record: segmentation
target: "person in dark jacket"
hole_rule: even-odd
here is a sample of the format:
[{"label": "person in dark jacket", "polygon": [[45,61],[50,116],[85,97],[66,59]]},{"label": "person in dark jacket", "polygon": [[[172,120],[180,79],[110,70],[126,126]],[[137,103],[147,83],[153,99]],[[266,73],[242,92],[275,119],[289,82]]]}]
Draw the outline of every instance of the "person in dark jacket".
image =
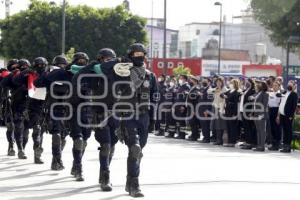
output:
[{"label": "person in dark jacket", "polygon": [[121,84],[117,91],[122,96],[132,96],[129,98],[120,98],[120,103],[116,108],[118,115],[120,118],[120,126],[117,132],[118,132],[119,140],[124,141],[128,148],[127,171],[127,180],[125,190],[130,193],[128,194],[135,198],[144,196],[140,189],[139,180],[141,160],[143,156],[143,150],[147,144],[148,137],[149,113],[149,108],[151,100],[151,92],[156,86],[156,81],[152,73],[145,68],[146,50],[144,45],[139,43],[134,43],[128,50],[128,54],[127,56],[130,61],[131,67],[129,69],[123,70],[117,66],[114,67],[116,72],[119,76],[124,76],[124,79],[129,81],[130,84]]},{"label": "person in dark jacket", "polygon": [[229,91],[228,91],[220,96],[225,99],[225,114],[227,126],[228,138],[228,144],[224,144],[225,147],[234,147],[237,142],[238,135],[237,135],[239,131],[238,112],[238,105],[240,97],[239,86],[239,81],[236,79],[232,79],[229,84]]},{"label": "person in dark jacket", "polygon": [[[10,156],[15,156],[14,143],[15,143],[14,128],[13,119],[13,115],[11,107],[11,97],[9,91],[9,89],[4,87],[0,87],[1,89],[1,107],[2,117],[1,115],[2,120],[4,120],[6,128],[7,128],[6,135],[6,136],[8,143],[8,151],[7,155]],[[11,72],[15,70],[18,66],[18,62],[20,62],[16,59],[13,59],[9,61],[7,65],[7,69],[3,69],[1,72],[0,79],[0,86],[3,79],[10,75]]]},{"label": "person in dark jacket", "polygon": [[[26,105],[24,125],[24,132],[29,134],[29,129],[33,129],[32,138],[33,139],[34,161],[35,164],[43,164],[41,157],[43,150],[42,146],[43,136],[41,129],[41,120],[42,111],[44,104],[44,100],[32,98],[29,95],[26,100]],[[33,89],[34,90],[33,86],[33,82],[44,72],[49,62],[43,57],[39,57],[34,59],[32,67],[28,69],[23,71],[17,75],[13,79],[13,83],[20,87],[24,87],[28,89],[28,91]],[[24,141],[24,149],[25,149],[28,138]]]},{"label": "person in dark jacket", "polygon": [[198,86],[199,82],[198,78],[194,76],[190,76],[190,82],[192,87],[191,88],[187,96],[187,101],[186,99],[188,105],[187,106],[187,116],[191,117],[191,119],[189,121],[189,125],[191,128],[192,133],[189,137],[188,140],[193,141],[197,141],[200,137],[200,133],[201,129],[200,124],[200,120],[197,116],[197,107],[199,100],[199,88]]},{"label": "person in dark jacket", "polygon": [[[50,72],[45,72],[36,80],[34,82],[35,87],[40,88],[47,88],[47,96],[46,103],[48,111],[52,108],[49,114],[48,126],[48,130],[52,137],[52,158],[51,169],[55,171],[59,171],[65,169],[62,161],[62,152],[64,148],[66,142],[65,137],[69,134],[69,130],[67,127],[67,120],[69,120],[72,115],[67,107],[73,107],[68,103],[70,96],[70,88],[72,77],[73,76],[71,72],[66,70],[68,63],[64,56],[56,56],[53,61],[53,66],[51,68]],[[54,107],[50,105],[55,105]]]},{"label": "person in dark jacket", "polygon": [[166,113],[164,109],[162,108],[161,107],[162,103],[166,102],[165,101],[165,96],[167,88],[166,81],[166,76],[164,75],[162,75],[158,77],[158,88],[159,98],[157,108],[158,108],[157,113],[157,118],[158,118],[156,122],[156,129],[157,133],[154,135],[159,136],[164,136],[166,131]]},{"label": "person in dark jacket", "polygon": [[[87,146],[87,142],[91,135],[91,128],[83,127],[79,122],[86,124],[89,124],[92,119],[92,114],[91,107],[87,106],[81,108],[79,113],[78,108],[80,105],[81,101],[72,101],[74,98],[71,98],[70,102],[72,105],[73,110],[70,131],[70,136],[73,141],[73,146],[72,150],[73,156],[73,164],[71,169],[71,173],[75,178],[76,181],[84,181],[82,169],[82,160],[85,150]],[[74,76],[76,76],[84,67],[88,65],[89,59],[88,55],[83,52],[76,52],[73,57],[72,63],[69,70],[73,76],[72,83],[77,83],[78,79],[74,80]],[[87,86],[83,84],[79,89],[82,95],[90,95],[86,91]],[[77,85],[72,84],[73,90],[72,97],[79,95],[78,94]]]},{"label": "person in dark jacket", "polygon": [[164,99],[165,97],[165,102],[164,109],[166,112],[166,116],[167,120],[166,121],[167,133],[166,137],[169,138],[174,138],[176,131],[176,122],[172,113],[172,108],[175,101],[175,91],[177,87],[177,82],[175,78],[173,78],[175,77],[171,78],[170,82],[167,87]]},{"label": "person in dark jacket", "polygon": [[210,85],[208,79],[204,78],[201,83],[202,84],[199,91],[199,103],[198,112],[200,120],[200,124],[202,132],[203,138],[201,141],[201,143],[210,143],[211,141],[210,133],[211,131],[210,125],[211,121],[212,103],[212,98],[209,97],[208,91],[210,87]]},{"label": "person in dark jacket", "polygon": [[[93,128],[95,132],[95,139],[100,144],[99,151],[99,161],[100,165],[99,182],[101,190],[107,192],[112,191],[112,186],[110,182],[110,166],[115,150],[115,146],[118,141],[118,137],[116,136],[115,132],[118,127],[118,121],[111,115],[114,103],[116,99],[113,98],[113,92],[112,85],[116,81],[116,76],[112,68],[119,62],[116,58],[116,54],[113,49],[105,48],[99,50],[97,57],[97,61],[94,61],[79,71],[80,72],[73,77],[73,84],[74,88],[80,87],[81,92],[84,96],[80,97],[76,96],[77,100],[73,100],[79,105],[86,103],[92,103],[92,122],[82,119],[85,126]],[[96,106],[100,103],[104,104],[108,108],[107,112],[102,106]],[[80,75],[82,77],[80,82],[79,79]],[[104,77],[107,80],[105,84]],[[106,93],[106,95],[102,95]]]},{"label": "person in dark jacket", "polygon": [[269,114],[268,113],[268,106],[269,96],[267,92],[268,91],[268,87],[266,83],[266,82],[261,81],[257,81],[256,86],[256,95],[251,99],[254,101],[253,110],[253,114],[252,114],[254,122],[256,127],[257,133],[257,147],[252,150],[256,151],[261,152],[265,151],[265,146],[267,134],[267,122]]},{"label": "person in dark jacket", "polygon": [[28,88],[24,86],[20,87],[13,82],[14,77],[15,77],[23,71],[30,67],[31,65],[29,61],[25,59],[21,59],[18,63],[18,68],[14,70],[11,74],[4,78],[1,83],[1,87],[9,89],[11,93],[11,107],[13,115],[14,131],[14,133],[18,149],[18,158],[21,159],[27,159],[27,155],[26,157],[24,150],[24,146],[27,144],[29,132],[24,132],[24,125],[26,105],[26,101],[28,94],[27,89]]},{"label": "person in dark jacket", "polygon": [[278,116],[277,121],[281,126],[283,130],[283,147],[280,151],[280,152],[285,153],[290,153],[291,151],[291,144],[293,135],[293,131],[292,128],[298,101],[298,96],[296,92],[296,88],[297,84],[295,81],[289,81],[287,88],[287,90],[283,96],[282,94],[282,99],[279,108],[279,112]]},{"label": "person in dark jacket", "polygon": [[190,91],[190,87],[188,83],[188,77],[185,75],[181,75],[179,78],[179,84],[175,91],[175,106],[173,106],[175,113],[176,127],[175,131],[178,130],[178,137],[177,135],[176,139],[185,139],[186,135],[186,119],[183,119],[187,117],[187,108],[185,105],[186,100],[188,92]]},{"label": "person in dark jacket", "polygon": [[254,121],[250,119],[253,107],[253,105],[250,100],[249,97],[255,95],[255,83],[252,79],[248,79],[246,82],[246,88],[243,92],[240,99],[240,106],[239,110],[242,121],[242,127],[244,131],[245,137],[245,141],[246,142],[241,145],[241,149],[248,150],[250,150],[255,147],[257,143],[256,134],[256,130],[255,126]]}]

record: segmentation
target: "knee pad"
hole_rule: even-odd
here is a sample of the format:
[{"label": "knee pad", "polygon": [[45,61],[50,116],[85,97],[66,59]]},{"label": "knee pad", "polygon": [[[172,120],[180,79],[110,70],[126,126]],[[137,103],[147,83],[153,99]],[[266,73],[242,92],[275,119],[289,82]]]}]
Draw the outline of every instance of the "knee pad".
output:
[{"label": "knee pad", "polygon": [[100,156],[109,157],[111,149],[111,148],[110,144],[106,143],[107,144],[102,144],[100,148]]},{"label": "knee pad", "polygon": [[140,146],[141,145],[136,144],[134,145],[132,145],[129,150],[129,157],[133,159],[138,160],[141,158],[142,154],[142,150]]},{"label": "knee pad", "polygon": [[62,141],[61,142],[61,138],[60,134],[53,134],[52,137],[52,144],[56,146],[60,146]]},{"label": "knee pad", "polygon": [[82,151],[84,146],[84,142],[82,138],[77,138],[79,139],[74,140],[74,150]]}]

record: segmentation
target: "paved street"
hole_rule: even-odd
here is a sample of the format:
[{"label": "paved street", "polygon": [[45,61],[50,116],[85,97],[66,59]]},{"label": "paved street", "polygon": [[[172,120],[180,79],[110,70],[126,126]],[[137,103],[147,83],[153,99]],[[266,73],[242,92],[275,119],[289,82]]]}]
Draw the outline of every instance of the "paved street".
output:
[{"label": "paved street", "polygon": [[[144,152],[144,158],[142,163],[141,186],[146,199],[156,200],[161,199],[198,199],[208,200],[241,199],[273,199],[295,199],[299,198],[300,178],[300,152],[289,155],[268,152],[260,153],[247,152],[236,149],[228,149],[184,141],[180,141],[150,136],[149,143]],[[91,137],[84,159],[84,166],[85,182],[74,182],[70,172],[72,159],[71,148],[72,144],[70,137],[63,156],[66,169],[60,173],[49,170],[51,159],[50,136],[46,135],[44,142],[45,153],[42,155],[46,163],[40,166],[32,164],[33,158],[32,141],[28,144],[26,152],[29,157],[26,161],[6,157],[7,143],[5,137],[5,130],[1,128],[0,143],[0,200],[40,200],[61,199],[65,200],[74,199],[99,200],[131,199],[124,190],[126,171],[126,149],[124,145],[118,145],[111,169],[112,175],[111,179],[114,186],[114,191],[110,193],[101,192],[98,186],[98,170],[99,166],[98,159],[97,143]]]}]

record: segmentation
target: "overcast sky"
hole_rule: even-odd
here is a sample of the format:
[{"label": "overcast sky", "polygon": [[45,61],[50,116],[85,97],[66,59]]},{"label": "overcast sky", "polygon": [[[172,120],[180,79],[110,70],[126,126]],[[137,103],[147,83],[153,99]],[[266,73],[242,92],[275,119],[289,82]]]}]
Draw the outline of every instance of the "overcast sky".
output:
[{"label": "overcast sky", "polygon": [[[181,26],[188,23],[195,22],[204,22],[219,21],[219,8],[214,5],[215,0],[168,0],[168,21],[167,23],[169,28],[177,29]],[[129,0],[131,9],[133,13],[146,17],[151,17],[152,9],[151,10],[152,1],[154,2],[154,17],[159,18],[163,17],[163,6],[164,0]],[[227,17],[227,21],[231,21],[232,16],[240,15],[240,11],[246,9],[248,4],[249,0],[219,0],[223,3],[224,13]],[[113,7],[123,2],[123,0],[67,0],[70,4],[74,5],[79,4],[84,4],[95,7]],[[26,9],[30,1],[28,0],[10,0],[14,3],[11,6],[11,12],[12,14],[22,10]],[[4,4],[0,4],[0,18],[4,18],[5,14],[5,8]],[[52,0],[60,4],[62,0]],[[46,1],[50,2],[51,0]]]}]

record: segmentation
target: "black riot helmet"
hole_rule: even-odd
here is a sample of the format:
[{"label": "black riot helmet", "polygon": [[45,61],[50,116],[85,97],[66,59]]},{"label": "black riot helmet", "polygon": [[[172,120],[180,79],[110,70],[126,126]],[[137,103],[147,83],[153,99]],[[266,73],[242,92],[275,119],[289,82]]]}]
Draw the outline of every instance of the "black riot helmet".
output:
[{"label": "black riot helmet", "polygon": [[34,59],[33,63],[33,67],[36,72],[40,74],[42,74],[45,70],[48,64],[48,62],[46,58],[42,57],[38,57]]},{"label": "black riot helmet", "polygon": [[[145,62],[145,57],[147,53],[146,49],[144,45],[140,43],[136,43],[132,45],[131,45],[128,50],[128,58],[132,61],[133,65],[137,67],[141,67],[144,66]],[[135,53],[143,53],[141,54],[135,55]]]},{"label": "black riot helmet", "polygon": [[87,65],[89,61],[89,58],[87,54],[83,52],[78,52],[74,54],[72,62],[73,64],[80,65],[80,66]]},{"label": "black riot helmet", "polygon": [[13,60],[9,60],[7,64],[7,70],[12,71],[18,67],[19,61],[18,59],[11,59]]},{"label": "black riot helmet", "polygon": [[56,56],[53,60],[52,64],[55,66],[60,67],[66,67],[68,64],[68,62],[65,56],[61,55],[57,55],[59,56]]},{"label": "black riot helmet", "polygon": [[107,62],[105,61],[110,60],[116,58],[116,54],[114,50],[109,48],[102,48],[104,49],[100,49],[98,52],[97,56],[97,60],[100,62]]},{"label": "black riot helmet", "polygon": [[144,45],[140,43],[134,43],[136,44],[132,44],[129,48],[127,52],[129,57],[130,57],[134,54],[132,53],[139,52],[143,52],[146,56],[147,52],[147,51]]},{"label": "black riot helmet", "polygon": [[33,64],[34,67],[42,66],[45,67],[48,65],[48,62],[46,58],[42,57],[38,57],[34,59]]},{"label": "black riot helmet", "polygon": [[20,59],[18,63],[19,64],[18,68],[22,71],[30,67],[31,67],[31,63],[26,59]]}]

